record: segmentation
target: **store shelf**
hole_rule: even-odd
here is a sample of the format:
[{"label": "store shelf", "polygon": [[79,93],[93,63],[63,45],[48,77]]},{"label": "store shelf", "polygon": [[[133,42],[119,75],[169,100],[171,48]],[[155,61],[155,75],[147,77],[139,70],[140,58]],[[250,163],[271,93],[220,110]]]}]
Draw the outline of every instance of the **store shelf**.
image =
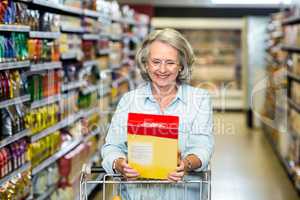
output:
[{"label": "store shelf", "polygon": [[85,95],[86,95],[93,92],[97,91],[99,89],[99,85],[92,85],[87,87],[83,89],[82,90],[82,94]]},{"label": "store shelf", "polygon": [[85,40],[92,40],[96,41],[100,39],[100,36],[97,34],[83,34],[82,38]]},{"label": "store shelf", "polygon": [[29,26],[19,25],[12,25],[0,24],[0,32],[28,32],[30,31],[30,27]]},{"label": "store shelf", "polygon": [[59,130],[64,127],[62,123],[60,123],[60,122],[50,127],[45,129],[42,131],[31,136],[31,143],[35,142],[42,138],[47,136],[58,130]]},{"label": "store shelf", "polygon": [[115,35],[113,34],[109,36],[111,40],[116,41],[121,41],[123,39],[122,35]]},{"label": "store shelf", "polygon": [[128,76],[124,76],[112,82],[112,86],[115,87],[116,87],[122,83],[126,81],[130,81],[130,75],[126,75]]},{"label": "store shelf", "polygon": [[111,49],[107,48],[108,49],[102,49],[98,51],[98,54],[101,55],[106,55],[111,53]]},{"label": "store shelf", "polygon": [[82,9],[70,6],[65,6],[64,4],[61,8],[62,11],[69,14],[76,16],[82,16],[84,14]]},{"label": "store shelf", "polygon": [[288,75],[288,77],[295,81],[299,82],[300,84],[300,75],[295,74],[289,71],[287,75]]},{"label": "store shelf", "polygon": [[61,25],[61,32],[72,33],[77,33],[81,34],[85,32],[85,29],[82,27],[76,27],[64,25]]},{"label": "store shelf", "polygon": [[110,93],[111,91],[110,87],[107,85],[100,85],[99,90],[99,96],[102,97],[103,97]]},{"label": "store shelf", "polygon": [[44,200],[49,199],[49,198],[53,192],[57,190],[58,187],[55,185],[47,189],[47,191],[42,195],[34,199],[39,200]]},{"label": "store shelf", "polygon": [[14,62],[0,63],[0,70],[16,69],[19,68],[25,68],[30,66],[30,61],[21,61],[19,62]]},{"label": "store shelf", "polygon": [[30,70],[31,71],[36,71],[49,70],[62,68],[62,63],[58,61],[59,62],[49,62],[38,64],[32,64]]},{"label": "store shelf", "polygon": [[282,45],[281,49],[285,51],[293,52],[298,53],[300,52],[300,48],[295,46],[286,45]]},{"label": "store shelf", "polygon": [[300,23],[300,16],[292,16],[294,17],[290,17],[287,19],[283,20],[282,25],[291,25]]},{"label": "store shelf", "polygon": [[89,60],[91,61],[87,61],[83,62],[83,67],[86,68],[87,67],[98,66],[98,61],[96,60]]},{"label": "store shelf", "polygon": [[81,9],[68,6],[65,6],[61,4],[55,3],[51,1],[43,0],[32,0],[29,4],[29,8],[34,9],[46,11],[52,13],[60,14],[65,15],[78,16],[82,16],[83,14],[83,10]]},{"label": "store shelf", "polygon": [[26,95],[12,99],[6,100],[0,102],[0,109],[3,108],[5,108],[12,105],[18,104],[29,101],[30,99],[30,95]]},{"label": "store shelf", "polygon": [[6,183],[6,182],[10,180],[14,177],[21,173],[30,169],[30,164],[28,161],[27,163],[21,166],[21,167],[14,171],[4,177],[5,178],[0,179],[0,186],[1,186]]},{"label": "store shelf", "polygon": [[64,147],[60,148],[62,149],[47,159],[45,160],[40,164],[34,168],[32,169],[32,173],[33,177],[35,175],[50,165],[55,162],[60,158],[72,150],[79,145],[82,141],[83,140],[77,140],[73,141],[68,145]]},{"label": "store shelf", "polygon": [[90,133],[85,137],[83,141],[86,142],[87,142],[93,137],[97,135],[100,135],[101,131],[100,127],[98,127],[94,130],[90,132],[92,133]]},{"label": "store shelf", "polygon": [[59,122],[53,126],[50,127],[38,133],[31,136],[31,142],[34,142],[53,133],[54,132],[68,126],[72,124],[81,118],[84,117],[88,116],[97,111],[98,108],[94,108],[92,109],[88,109],[80,111],[76,113],[72,114],[67,117],[63,119]]},{"label": "store shelf", "polygon": [[35,109],[36,108],[45,106],[51,104],[55,103],[61,100],[61,96],[59,93],[58,95],[54,95],[54,96],[47,97],[41,100],[33,101],[31,104],[31,109]]},{"label": "store shelf", "polygon": [[80,50],[71,50],[67,52],[61,54],[61,56],[60,56],[62,60],[77,59],[79,60],[82,56],[83,54],[84,53]]},{"label": "store shelf", "polygon": [[119,64],[111,64],[110,63],[109,68],[114,69],[118,69],[122,67],[123,65],[123,63]]},{"label": "store shelf", "polygon": [[31,38],[46,39],[55,39],[59,38],[60,34],[60,32],[48,32],[34,31],[30,31],[29,36]]},{"label": "store shelf", "polygon": [[29,135],[30,133],[31,132],[27,129],[25,130],[24,130],[20,132],[9,137],[5,138],[0,141],[0,148],[1,148],[8,145]]},{"label": "store shelf", "polygon": [[109,38],[111,34],[109,33],[100,33],[99,36],[100,34],[100,38]]},{"label": "store shelf", "polygon": [[101,16],[99,12],[87,9],[84,9],[83,11],[83,15],[87,17],[89,17],[97,19]]},{"label": "store shelf", "polygon": [[299,113],[300,113],[300,105],[299,105],[292,100],[293,99],[288,98],[288,102],[289,106],[295,110]]},{"label": "store shelf", "polygon": [[86,81],[73,81],[75,82],[71,82],[67,84],[63,84],[61,89],[63,93],[64,92],[70,90],[71,90],[83,87],[86,85]]}]

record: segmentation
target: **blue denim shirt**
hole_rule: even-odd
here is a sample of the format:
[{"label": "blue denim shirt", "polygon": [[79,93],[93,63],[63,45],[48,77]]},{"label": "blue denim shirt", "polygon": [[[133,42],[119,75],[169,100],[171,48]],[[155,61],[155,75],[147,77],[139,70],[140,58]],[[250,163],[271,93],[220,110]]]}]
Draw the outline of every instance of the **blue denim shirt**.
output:
[{"label": "blue denim shirt", "polygon": [[181,158],[185,157],[189,154],[195,154],[202,162],[202,167],[194,171],[200,171],[204,169],[208,166],[214,148],[213,129],[213,123],[211,97],[207,91],[202,89],[196,88],[186,84],[179,85],[176,97],[173,100],[165,110],[161,113],[159,105],[152,94],[151,85],[149,82],[144,85],[123,95],[113,116],[110,127],[107,134],[105,143],[102,148],[101,152],[103,160],[102,165],[107,173],[113,173],[112,166],[114,160],[120,157],[127,158],[127,120],[129,112],[153,114],[157,114],[174,115],[179,116],[179,134],[178,143],[181,154]]}]

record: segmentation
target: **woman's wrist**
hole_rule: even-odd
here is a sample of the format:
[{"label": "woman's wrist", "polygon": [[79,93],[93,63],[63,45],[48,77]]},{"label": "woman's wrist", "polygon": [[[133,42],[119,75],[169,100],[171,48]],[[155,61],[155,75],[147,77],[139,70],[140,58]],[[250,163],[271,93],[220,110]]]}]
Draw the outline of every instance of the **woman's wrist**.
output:
[{"label": "woman's wrist", "polygon": [[121,159],[124,160],[124,158],[120,157],[118,158],[113,161],[112,168],[114,172],[115,173],[121,172],[118,170],[118,166],[119,162]]},{"label": "woman's wrist", "polygon": [[202,162],[201,161],[197,156],[193,154],[190,154],[186,156],[183,160],[184,164],[184,168],[186,172],[192,171],[196,169],[201,167],[202,166]]}]

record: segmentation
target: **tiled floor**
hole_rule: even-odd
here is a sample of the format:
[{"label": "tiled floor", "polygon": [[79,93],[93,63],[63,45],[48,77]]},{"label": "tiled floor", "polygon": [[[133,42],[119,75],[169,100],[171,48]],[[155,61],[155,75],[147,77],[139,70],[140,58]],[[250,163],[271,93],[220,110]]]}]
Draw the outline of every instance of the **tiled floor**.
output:
[{"label": "tiled floor", "polygon": [[215,121],[216,147],[212,163],[212,200],[296,200],[300,199],[283,169],[272,150],[262,131],[256,130],[251,131],[246,128],[245,123],[245,115],[237,113],[215,113]]}]

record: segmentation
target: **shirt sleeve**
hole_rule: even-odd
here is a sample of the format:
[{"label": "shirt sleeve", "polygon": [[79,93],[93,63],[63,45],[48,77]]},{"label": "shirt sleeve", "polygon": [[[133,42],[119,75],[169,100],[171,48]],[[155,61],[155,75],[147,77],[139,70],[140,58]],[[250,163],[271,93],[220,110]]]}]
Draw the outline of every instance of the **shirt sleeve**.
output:
[{"label": "shirt sleeve", "polygon": [[[194,154],[200,159],[202,163],[201,167],[194,171],[201,171],[206,169],[210,161],[213,151],[214,147],[213,128],[213,118],[212,105],[211,98],[208,92],[204,91],[199,94],[192,98],[194,98],[195,109],[197,109],[197,113],[191,124],[191,130],[188,136],[187,140],[186,149],[184,153],[184,157],[190,154]],[[201,97],[199,100],[199,95]]]},{"label": "shirt sleeve", "polygon": [[102,147],[101,151],[102,161],[102,166],[105,170],[106,172],[111,174],[114,173],[113,168],[112,170],[113,161],[118,158],[123,157],[121,158],[126,158],[127,152],[127,148],[126,144],[127,138],[127,132],[126,134],[127,127],[128,109],[129,111],[128,105],[126,98],[128,93],[123,96],[119,102],[115,112],[112,118],[110,126],[107,135],[105,139],[105,143]]}]

